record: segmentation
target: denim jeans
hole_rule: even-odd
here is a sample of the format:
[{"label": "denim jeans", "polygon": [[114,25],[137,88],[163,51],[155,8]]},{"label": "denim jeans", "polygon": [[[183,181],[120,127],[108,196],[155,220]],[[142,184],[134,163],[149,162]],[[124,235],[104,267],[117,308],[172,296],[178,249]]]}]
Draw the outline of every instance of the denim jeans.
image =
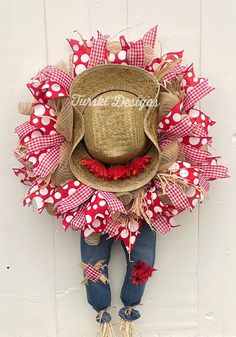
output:
[{"label": "denim jeans", "polygon": [[[131,278],[133,267],[137,261],[141,261],[153,267],[155,261],[156,249],[156,233],[152,231],[149,225],[143,220],[142,226],[132,250],[130,256],[121,240],[121,244],[126,255],[126,260],[127,264],[125,277],[121,291],[120,297],[124,307],[120,309],[119,314],[123,319],[130,321],[137,320],[140,316],[138,310],[130,307],[132,307],[140,303],[144,292],[146,282],[139,285],[133,283]],[[101,236],[100,244],[93,246],[86,243],[81,234],[81,258],[84,263],[93,265],[100,260],[104,260],[106,265],[103,270],[103,272],[108,278],[108,266],[110,258],[111,248],[115,238],[108,238],[107,233]],[[111,292],[109,284],[105,284],[99,280],[95,282],[89,279],[86,288],[88,303],[98,312],[105,311],[100,319],[101,323],[110,321],[111,317],[105,310],[111,305]],[[127,315],[127,308],[132,308],[131,309]]]}]

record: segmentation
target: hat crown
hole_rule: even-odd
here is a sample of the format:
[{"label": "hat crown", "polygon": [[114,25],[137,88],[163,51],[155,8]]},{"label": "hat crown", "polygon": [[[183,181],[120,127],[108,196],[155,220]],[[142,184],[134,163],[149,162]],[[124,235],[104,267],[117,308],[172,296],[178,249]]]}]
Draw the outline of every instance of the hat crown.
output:
[{"label": "hat crown", "polygon": [[106,164],[123,164],[143,154],[147,151],[149,143],[150,143],[144,131],[144,117],[147,109],[141,99],[135,95],[129,92],[114,90],[102,94],[96,97],[84,112],[84,123],[85,127],[84,142],[89,153],[94,159],[98,159]]},{"label": "hat crown", "polygon": [[[157,124],[158,112],[158,106],[149,105],[150,102],[157,102],[160,88],[160,85],[157,78],[143,69],[136,67],[114,64],[116,65],[104,64],[86,70],[75,78],[70,89],[70,95],[74,112],[73,139],[73,147],[70,154],[69,162],[70,168],[76,178],[85,184],[97,189],[112,192],[123,192],[135,190],[147,184],[154,176],[158,170],[160,150],[158,144]],[[91,157],[109,165],[118,164],[124,164],[144,154],[150,159],[148,166],[137,174],[134,174],[123,179],[104,179],[93,172],[83,165],[83,161]],[[142,102],[142,106],[112,106],[117,94],[125,98]],[[108,104],[100,107],[89,103],[99,97],[107,99]],[[96,168],[102,168],[96,164]]]}]

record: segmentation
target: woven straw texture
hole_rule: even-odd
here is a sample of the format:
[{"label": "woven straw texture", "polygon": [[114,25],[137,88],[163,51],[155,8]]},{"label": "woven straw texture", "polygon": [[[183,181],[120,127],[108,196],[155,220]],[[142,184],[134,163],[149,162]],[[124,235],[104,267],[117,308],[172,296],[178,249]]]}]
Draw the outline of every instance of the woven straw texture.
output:
[{"label": "woven straw texture", "polygon": [[[72,85],[71,93],[72,101],[76,94],[83,95],[83,97],[92,100],[100,95],[104,96],[108,98],[108,104],[102,107],[95,105],[84,106],[81,102],[77,103],[75,107],[74,126],[74,143],[70,161],[70,167],[74,175],[81,181],[89,186],[107,191],[118,192],[127,192],[142,187],[150,181],[158,170],[159,156],[159,150],[157,134],[157,120],[158,108],[154,106],[149,108],[143,107],[140,111],[140,107],[135,106],[131,107],[123,106],[119,107],[110,105],[114,100],[115,95],[119,94],[125,98],[153,99],[157,99],[160,86],[156,78],[145,71],[138,68],[118,65],[104,65],[89,69],[77,77]],[[100,160],[106,163],[124,163],[129,161],[138,156],[144,154],[149,155],[152,159],[145,171],[134,177],[116,181],[104,180],[95,176],[88,169],[81,165],[80,160],[85,157],[92,157]],[[81,141],[84,135],[84,142]]]},{"label": "woven straw texture", "polygon": [[148,147],[148,139],[144,132],[144,118],[147,108],[145,107],[138,109],[134,106],[127,106],[123,104],[112,109],[112,106],[116,101],[117,97],[121,97],[125,99],[135,100],[139,99],[136,96],[127,92],[111,91],[113,92],[107,92],[99,96],[107,100],[108,105],[104,106],[88,106],[84,113],[85,132],[84,139],[87,149],[91,156],[107,164],[123,164],[145,153]]},{"label": "woven straw texture", "polygon": [[[73,96],[79,94],[83,96],[83,98],[88,98],[93,99],[100,94],[105,92],[114,90],[125,91],[132,93],[138,97],[146,99],[153,99],[156,95],[159,84],[158,80],[151,74],[142,69],[135,67],[122,65],[108,64],[94,67],[87,70],[75,78],[72,84],[70,94],[73,103]],[[76,104],[75,106],[76,110],[83,112],[86,106]]]}]

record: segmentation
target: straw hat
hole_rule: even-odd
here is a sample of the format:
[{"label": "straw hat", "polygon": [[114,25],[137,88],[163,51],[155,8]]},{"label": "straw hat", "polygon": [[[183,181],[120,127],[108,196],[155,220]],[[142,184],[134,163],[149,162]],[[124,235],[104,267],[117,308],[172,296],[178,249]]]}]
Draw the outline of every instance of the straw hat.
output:
[{"label": "straw hat", "polygon": [[[157,102],[160,86],[158,80],[151,74],[140,68],[122,65],[115,65],[107,64],[90,68],[76,77],[71,86],[70,95],[74,111],[74,130],[73,145],[69,160],[70,168],[75,177],[85,184],[94,188],[112,192],[125,192],[135,190],[150,182],[158,170],[160,149],[158,145],[157,126],[157,106],[146,103]],[[96,176],[80,162],[84,157],[95,159],[102,163],[107,167],[115,165],[125,165],[136,158],[144,155],[150,156],[151,160],[144,170],[137,175],[123,179],[109,180]]]}]

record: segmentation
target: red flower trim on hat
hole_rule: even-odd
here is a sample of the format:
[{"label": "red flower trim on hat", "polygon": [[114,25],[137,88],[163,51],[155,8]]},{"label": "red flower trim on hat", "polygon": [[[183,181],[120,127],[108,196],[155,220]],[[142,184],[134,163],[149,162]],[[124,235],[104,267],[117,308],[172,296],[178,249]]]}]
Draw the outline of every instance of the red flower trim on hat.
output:
[{"label": "red flower trim on hat", "polygon": [[141,285],[147,281],[152,275],[154,271],[157,271],[157,269],[156,269],[151,266],[140,260],[138,260],[136,264],[135,264],[133,268],[132,275],[131,279],[133,284],[137,285]]},{"label": "red flower trim on hat", "polygon": [[146,167],[150,162],[152,157],[148,156],[144,156],[142,157],[138,157],[129,163],[125,165],[121,165],[113,166],[107,168],[101,163],[97,160],[89,158],[85,158],[87,157],[81,159],[81,164],[87,167],[89,171],[95,175],[95,176],[110,180],[115,180],[128,178],[133,176],[137,176],[140,172],[143,172]]}]

